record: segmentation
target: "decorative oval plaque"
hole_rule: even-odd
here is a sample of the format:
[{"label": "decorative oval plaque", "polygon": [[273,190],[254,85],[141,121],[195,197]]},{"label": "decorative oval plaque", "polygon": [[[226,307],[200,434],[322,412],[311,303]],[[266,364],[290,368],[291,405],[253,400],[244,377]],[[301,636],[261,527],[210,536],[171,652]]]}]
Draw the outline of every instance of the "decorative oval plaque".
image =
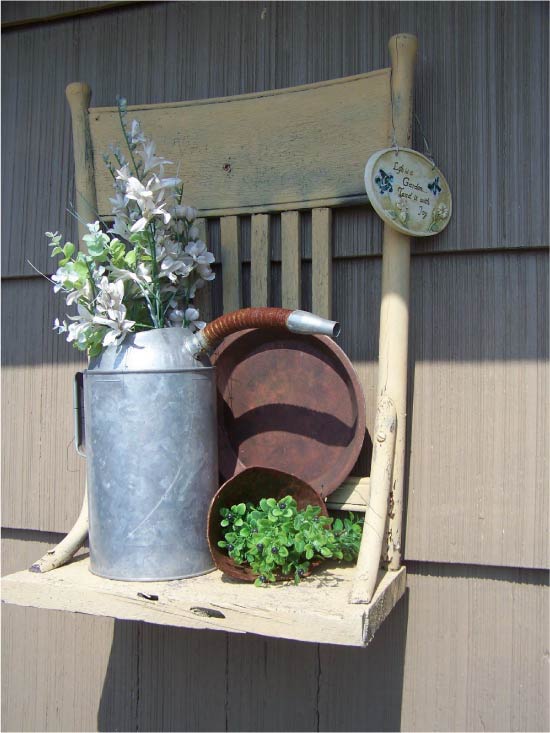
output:
[{"label": "decorative oval plaque", "polygon": [[441,172],[432,161],[415,150],[404,148],[388,148],[376,152],[368,160],[365,171],[365,184],[367,193],[374,209],[383,220],[400,232],[416,237],[432,236],[443,230],[449,222],[452,210],[452,199],[448,183]]}]

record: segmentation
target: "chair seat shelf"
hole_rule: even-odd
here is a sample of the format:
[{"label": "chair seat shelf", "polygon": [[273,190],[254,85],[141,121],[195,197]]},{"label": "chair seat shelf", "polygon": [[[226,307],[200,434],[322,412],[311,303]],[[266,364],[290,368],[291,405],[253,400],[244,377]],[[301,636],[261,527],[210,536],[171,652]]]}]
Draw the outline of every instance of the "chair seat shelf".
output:
[{"label": "chair seat shelf", "polygon": [[[297,586],[290,582],[273,584],[263,588],[230,579],[216,571],[195,578],[162,582],[134,582],[107,580],[89,572],[89,559],[86,555],[77,558],[68,564],[44,574],[21,571],[2,578],[2,601],[18,605],[194,629],[204,629],[348,646],[366,646],[405,591],[406,573],[404,566],[397,571],[381,572],[377,590],[370,604],[350,604],[348,598],[354,578],[354,566],[337,565],[321,567]],[[147,596],[159,598],[150,601]]]},{"label": "chair seat shelf", "polygon": [[[366,646],[404,593],[406,585],[406,569],[402,566],[398,571],[380,571],[374,596],[369,604],[350,603],[350,596],[354,583],[356,567],[352,564],[326,563],[296,586],[291,582],[273,584],[263,588],[231,579],[216,571],[195,578],[162,582],[132,582],[110,580],[91,574],[88,553],[76,557],[72,562],[46,573],[36,573],[24,570],[2,578],[2,601],[11,604],[194,629],[206,629],[244,634],[252,634],[310,642],[355,646]],[[351,477],[330,496],[327,504],[331,510],[365,511],[369,495],[369,479],[365,477]]]},{"label": "chair seat shelf", "polygon": [[[271,215],[281,215],[281,306],[294,310],[301,307],[302,211],[311,210],[311,309],[318,315],[331,319],[334,302],[333,293],[332,207],[366,202],[363,173],[369,155],[392,144],[407,147],[411,141],[412,99],[416,38],[405,33],[390,38],[391,68],[337,80],[234,97],[131,107],[146,129],[155,130],[160,150],[174,150],[170,157],[186,171],[186,195],[203,217],[197,225],[206,234],[206,220],[219,218],[220,258],[224,313],[243,307],[240,215],[250,216],[250,304],[255,307],[271,305]],[[349,477],[327,500],[328,509],[366,513],[364,529],[357,565],[326,562],[300,583],[284,582],[261,587],[227,578],[218,570],[190,579],[156,582],[113,581],[90,573],[87,553],[65,562],[85,540],[88,526],[86,495],[81,515],[66,540],[35,564],[35,573],[25,569],[2,579],[2,601],[18,605],[195,629],[204,629],[358,647],[366,646],[406,590],[406,570],[401,564],[401,535],[405,456],[410,240],[386,224],[384,228],[376,417],[371,433],[373,447],[370,477]],[[96,211],[109,216],[112,180],[101,164],[101,154],[117,137],[118,109],[89,107],[91,92],[87,84],[75,83],[66,88],[72,119],[79,221],[94,221]],[[198,303],[208,319],[212,303]],[[88,231],[81,222],[80,237]]]}]

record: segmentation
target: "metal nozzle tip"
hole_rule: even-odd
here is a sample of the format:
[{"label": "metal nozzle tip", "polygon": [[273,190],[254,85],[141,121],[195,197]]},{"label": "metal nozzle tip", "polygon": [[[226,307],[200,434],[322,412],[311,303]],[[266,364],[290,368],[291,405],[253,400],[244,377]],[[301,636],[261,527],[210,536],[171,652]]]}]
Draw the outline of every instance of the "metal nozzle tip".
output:
[{"label": "metal nozzle tip", "polygon": [[340,333],[340,323],[326,319],[305,311],[296,310],[292,312],[287,321],[287,327],[289,331],[297,333],[310,334],[318,334],[327,335],[333,337],[337,337]]}]

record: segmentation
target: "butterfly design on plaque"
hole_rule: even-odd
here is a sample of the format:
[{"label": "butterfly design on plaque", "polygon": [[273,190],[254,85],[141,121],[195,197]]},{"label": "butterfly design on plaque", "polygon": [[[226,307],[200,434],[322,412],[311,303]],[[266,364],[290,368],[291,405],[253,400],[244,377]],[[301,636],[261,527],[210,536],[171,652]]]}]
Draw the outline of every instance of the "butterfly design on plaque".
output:
[{"label": "butterfly design on plaque", "polygon": [[452,211],[452,197],[447,181],[441,172],[430,159],[418,152],[407,148],[389,148],[375,152],[367,163],[365,171],[365,186],[371,204],[380,217],[396,230],[414,237],[432,236],[442,231],[448,224]]}]

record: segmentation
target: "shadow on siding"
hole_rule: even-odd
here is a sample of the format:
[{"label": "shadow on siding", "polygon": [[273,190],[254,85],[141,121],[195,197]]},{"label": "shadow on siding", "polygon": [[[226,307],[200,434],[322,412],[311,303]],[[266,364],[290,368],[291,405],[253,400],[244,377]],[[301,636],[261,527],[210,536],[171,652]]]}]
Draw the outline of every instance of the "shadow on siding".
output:
[{"label": "shadow on siding", "polygon": [[279,639],[180,629],[116,620],[111,651],[98,712],[97,731],[400,731],[409,600],[407,592],[366,649],[301,643]]}]

